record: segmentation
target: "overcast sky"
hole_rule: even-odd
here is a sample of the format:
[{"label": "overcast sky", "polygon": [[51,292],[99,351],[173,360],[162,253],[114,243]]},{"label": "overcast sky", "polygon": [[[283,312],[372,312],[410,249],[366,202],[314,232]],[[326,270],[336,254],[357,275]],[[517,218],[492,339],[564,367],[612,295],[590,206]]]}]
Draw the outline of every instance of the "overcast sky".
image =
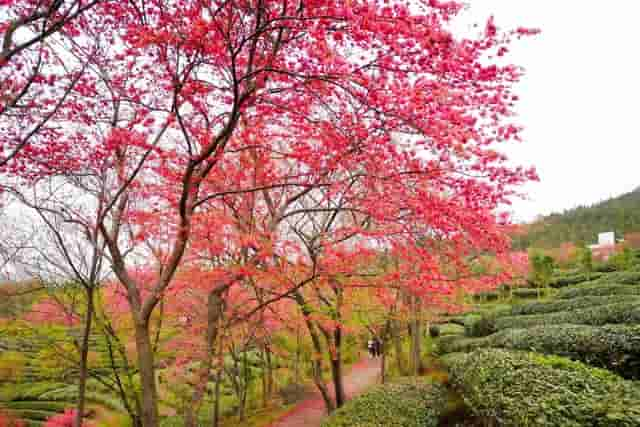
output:
[{"label": "overcast sky", "polygon": [[494,15],[498,26],[505,29],[521,26],[541,28],[542,32],[539,36],[514,43],[512,54],[513,62],[526,68],[528,73],[519,86],[519,122],[526,127],[524,144],[509,147],[508,153],[520,163],[536,165],[542,182],[526,186],[530,201],[515,202],[513,209],[517,219],[528,220],[536,216],[594,202],[632,190],[640,185],[638,174],[640,163],[638,140],[640,85],[640,0],[584,1],[572,0],[471,0],[467,17],[482,22],[490,15]]}]

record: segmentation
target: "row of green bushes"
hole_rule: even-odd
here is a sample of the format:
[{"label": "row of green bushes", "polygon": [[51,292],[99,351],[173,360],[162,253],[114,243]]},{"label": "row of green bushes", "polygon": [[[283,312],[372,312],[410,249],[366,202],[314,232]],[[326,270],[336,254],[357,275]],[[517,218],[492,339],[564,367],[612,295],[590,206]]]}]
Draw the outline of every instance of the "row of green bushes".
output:
[{"label": "row of green bushes", "polygon": [[629,301],[630,299],[640,301],[640,297],[631,297],[627,295],[615,295],[611,296],[591,296],[568,299],[539,302],[534,302],[513,306],[511,310],[507,312],[501,311],[496,313],[496,316],[543,314],[548,313],[586,308],[602,305],[620,303]]},{"label": "row of green bushes", "polygon": [[478,337],[486,336],[501,330],[513,328],[527,328],[542,325],[553,325],[570,323],[575,324],[598,326],[609,324],[636,323],[640,322],[640,303],[633,301],[602,305],[583,309],[563,311],[543,314],[498,317],[494,315],[485,316],[465,328],[465,336]]},{"label": "row of green bushes", "polygon": [[589,281],[598,279],[604,276],[604,273],[598,272],[586,272],[582,273],[560,274],[554,275],[548,285],[554,288],[560,288],[578,284]]},{"label": "row of green bushes", "polygon": [[569,299],[581,297],[594,296],[633,295],[640,295],[640,286],[634,286],[615,284],[593,283],[591,284],[561,289],[557,294],[555,298],[562,299]]},{"label": "row of green bushes", "polygon": [[437,427],[439,423],[439,416],[446,406],[446,391],[444,386],[423,381],[408,380],[405,382],[395,383],[377,387],[363,395],[346,403],[343,407],[334,412],[332,416],[323,422],[322,427],[372,427],[376,426],[395,427]]},{"label": "row of green bushes", "polygon": [[603,275],[592,282],[604,283],[619,284],[636,285],[640,285],[640,271],[621,271],[609,273]]},{"label": "row of green bushes", "polygon": [[483,338],[465,338],[453,340],[441,340],[438,344],[438,351],[442,353],[463,352],[468,352],[478,348],[485,348],[490,347],[532,351],[563,356],[586,363],[593,366],[609,369],[628,379],[640,379],[640,325],[608,325],[600,327],[565,324],[561,325],[540,326],[527,329],[508,329]]},{"label": "row of green bushes", "polygon": [[640,425],[640,390],[635,384],[605,370],[594,368],[556,356],[544,356],[534,353],[517,352],[498,349],[480,349],[470,353],[454,353],[443,358],[444,363],[448,366],[451,384],[459,390],[475,415],[495,420],[501,426],[581,427],[585,426],[606,427],[631,427]]}]

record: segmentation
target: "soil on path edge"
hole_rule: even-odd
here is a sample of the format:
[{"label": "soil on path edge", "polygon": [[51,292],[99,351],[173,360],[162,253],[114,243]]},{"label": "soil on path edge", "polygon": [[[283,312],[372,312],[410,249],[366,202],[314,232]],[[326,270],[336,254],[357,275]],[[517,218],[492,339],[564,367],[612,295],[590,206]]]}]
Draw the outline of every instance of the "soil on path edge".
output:
[{"label": "soil on path edge", "polygon": [[[299,403],[290,411],[274,422],[268,427],[319,427],[326,414],[324,403],[322,397],[316,392],[314,395]],[[344,379],[345,392],[348,399],[359,395],[378,382],[380,373],[380,359],[372,359],[366,358],[354,365]]]}]

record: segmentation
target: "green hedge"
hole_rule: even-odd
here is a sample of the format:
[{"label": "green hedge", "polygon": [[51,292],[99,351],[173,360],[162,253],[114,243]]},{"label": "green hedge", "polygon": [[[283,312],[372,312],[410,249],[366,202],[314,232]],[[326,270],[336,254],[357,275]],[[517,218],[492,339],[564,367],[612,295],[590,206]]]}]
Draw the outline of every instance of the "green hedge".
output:
[{"label": "green hedge", "polygon": [[[535,302],[513,306],[509,313],[498,313],[499,316],[540,314],[571,310],[586,308],[602,305],[620,303],[629,301],[630,297],[626,295],[616,295],[612,296],[592,296],[569,299],[557,300],[541,302]],[[640,301],[640,298],[631,297],[631,300]]]},{"label": "green hedge", "polygon": [[640,322],[640,303],[631,301],[622,303],[602,305],[584,309],[575,310],[535,315],[511,316],[487,319],[488,323],[493,323],[493,328],[490,324],[486,329],[487,332],[493,330],[497,331],[510,328],[526,328],[541,325],[548,325],[568,323],[597,326],[608,324],[635,323]]},{"label": "green hedge", "polygon": [[[515,297],[523,299],[537,298],[538,296],[538,292],[539,292],[537,288],[516,288],[512,291],[512,295]],[[543,296],[545,295],[545,291],[544,289],[540,289],[540,295]]]},{"label": "green hedge", "polygon": [[363,395],[352,400],[336,411],[322,423],[322,427],[372,427],[377,426],[400,427],[438,427],[440,411],[443,411],[446,405],[446,389],[441,385],[423,382],[406,381],[377,387]]},{"label": "green hedge", "polygon": [[619,271],[605,274],[596,280],[596,282],[603,283],[623,284],[630,285],[640,285],[640,271]]},{"label": "green hedge", "polygon": [[550,281],[549,285],[554,288],[560,288],[581,283],[601,278],[605,274],[600,272],[593,272],[589,273],[578,273],[559,275],[555,275]]},{"label": "green hedge", "polygon": [[482,317],[481,315],[473,314],[466,314],[468,315],[450,317],[444,319],[448,322],[446,323],[456,324],[464,327],[465,326],[478,320]]},{"label": "green hedge", "polygon": [[567,299],[590,296],[602,296],[625,295],[640,295],[640,286],[634,286],[613,284],[594,283],[596,284],[584,285],[575,287],[571,287],[560,290],[556,296],[556,298],[563,299]]},{"label": "green hedge", "polygon": [[500,297],[500,292],[498,291],[485,291],[473,295],[472,297],[474,301],[486,300],[487,301],[494,301],[499,299]]},{"label": "green hedge", "polygon": [[590,365],[611,370],[628,379],[640,379],[640,325],[608,325],[600,327],[565,324],[561,325],[540,326],[527,329],[508,329],[483,338],[467,338],[438,342],[438,349],[439,353],[466,352],[479,348],[494,347],[521,350],[530,350],[542,353],[558,355],[581,361]]},{"label": "green hedge", "polygon": [[431,337],[445,336],[450,335],[463,335],[465,332],[465,327],[457,324],[449,323],[433,325],[429,326],[429,333]]},{"label": "green hedge", "polygon": [[462,393],[465,401],[476,416],[495,419],[500,426],[556,427],[631,427],[640,425],[640,387],[604,370],[589,367],[581,363],[555,356],[543,356],[538,354],[497,349],[481,349],[467,354],[455,353],[442,358],[449,369],[451,384]]}]

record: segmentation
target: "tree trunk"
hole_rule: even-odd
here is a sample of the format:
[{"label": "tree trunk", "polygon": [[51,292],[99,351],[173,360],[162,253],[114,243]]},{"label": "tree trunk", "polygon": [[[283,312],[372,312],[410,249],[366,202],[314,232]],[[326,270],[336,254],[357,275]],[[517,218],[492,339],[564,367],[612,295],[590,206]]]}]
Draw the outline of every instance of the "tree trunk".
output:
[{"label": "tree trunk", "polygon": [[88,362],[89,342],[91,331],[92,321],[94,314],[94,305],[93,288],[86,288],[87,305],[87,309],[80,350],[79,376],[77,409],[75,418],[73,423],[74,427],[81,427],[85,412],[86,389],[86,385],[88,374]]},{"label": "tree trunk", "polygon": [[383,338],[383,340],[381,340],[381,383],[385,385],[386,379],[386,342]]},{"label": "tree trunk", "polygon": [[398,371],[401,376],[405,376],[407,374],[406,370],[406,366],[404,354],[403,354],[401,338],[400,333],[400,327],[397,321],[395,321],[395,326],[393,336],[394,348],[396,356],[396,363]]},{"label": "tree trunk", "polygon": [[157,402],[157,391],[155,379],[155,375],[154,356],[151,341],[149,334],[149,326],[148,319],[135,322],[135,335],[141,386],[142,392],[142,410],[141,419],[144,427],[159,427],[159,420]]},{"label": "tree trunk", "polygon": [[216,375],[215,390],[215,397],[213,414],[212,423],[212,427],[219,427],[220,409],[220,387],[222,379],[222,375],[223,369],[219,368]]},{"label": "tree trunk", "polygon": [[334,329],[334,337],[335,351],[332,356],[331,365],[332,377],[334,385],[335,395],[335,400],[336,408],[340,408],[345,402],[345,396],[342,373],[341,348],[341,329],[339,326]]},{"label": "tree trunk", "polygon": [[185,427],[197,427],[198,423],[198,413],[204,397],[209,380],[216,344],[216,340],[218,332],[219,322],[223,314],[224,308],[224,300],[221,296],[228,287],[219,287],[210,292],[208,298],[207,329],[205,342],[206,350],[204,360],[201,361],[201,367],[197,377],[197,382],[192,396],[191,403],[187,409],[185,416]]},{"label": "tree trunk", "polygon": [[412,321],[412,328],[411,326],[412,334],[412,353],[412,362],[413,374],[418,377],[421,367],[421,332],[419,314],[419,301],[417,297],[415,297],[413,303],[413,313],[414,317]]},{"label": "tree trunk", "polygon": [[332,413],[335,409],[335,405],[328,391],[328,389],[322,377],[322,348],[320,336],[310,316],[310,312],[305,303],[304,299],[300,293],[296,292],[294,295],[295,299],[302,311],[304,320],[312,342],[314,351],[312,357],[312,374],[314,383],[320,392],[326,407],[327,413]]}]

